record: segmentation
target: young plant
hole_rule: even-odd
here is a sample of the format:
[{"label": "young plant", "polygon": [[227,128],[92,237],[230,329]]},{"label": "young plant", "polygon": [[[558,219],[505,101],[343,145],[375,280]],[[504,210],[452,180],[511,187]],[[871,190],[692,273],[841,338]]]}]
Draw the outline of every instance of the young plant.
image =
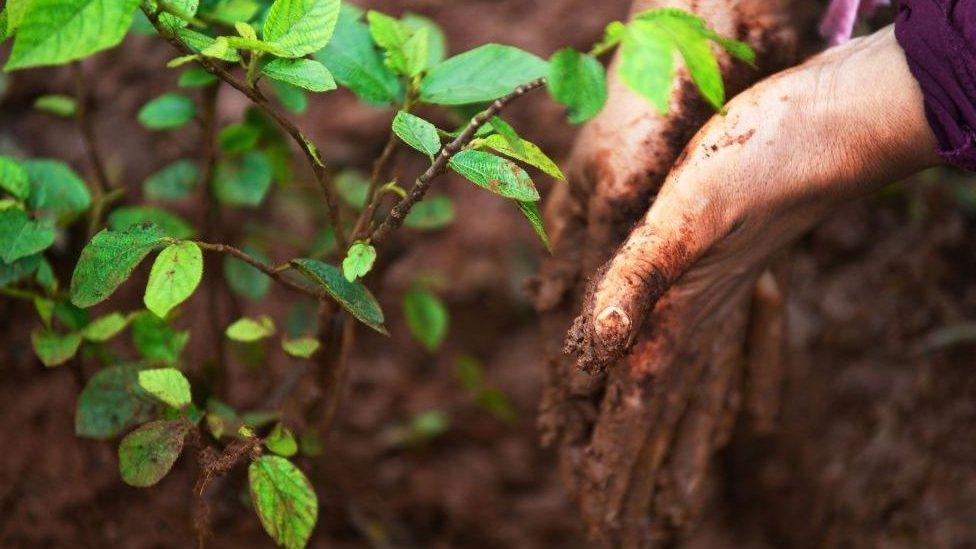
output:
[{"label": "young plant", "polygon": [[[446,194],[428,195],[439,177],[450,171],[509,202],[522,213],[547,249],[550,245],[539,208],[540,194],[525,166],[564,182],[559,166],[501,117],[509,105],[542,86],[566,109],[569,121],[578,124],[597,116],[606,101],[606,73],[598,58],[619,47],[619,79],[666,114],[678,54],[706,100],[720,110],[726,97],[713,44],[751,64],[753,54],[744,44],[718,36],[694,15],[675,9],[656,9],[607,26],[605,38],[586,53],[564,48],[547,60],[513,46],[489,43],[448,58],[444,34],[433,21],[410,13],[398,18],[331,0],[199,0],[9,0],[0,14],[0,39],[14,39],[5,71],[70,64],[75,80],[74,94],[38,97],[37,109],[75,120],[88,157],[90,177],[82,178],[59,160],[0,157],[0,293],[33,302],[41,322],[31,339],[42,364],[53,368],[80,356],[101,366],[79,395],[75,424],[78,436],[101,440],[119,438],[119,469],[124,483],[145,488],[162,480],[188,444],[196,448],[201,472],[196,491],[200,497],[210,481],[246,461],[252,504],[266,532],[282,547],[303,547],[311,538],[319,505],[311,482],[291,460],[323,453],[322,441],[337,409],[356,322],[386,335],[386,316],[367,284],[371,273],[384,265],[384,250],[398,230],[437,231],[455,222],[453,203]],[[92,121],[82,59],[120,44],[129,30],[155,34],[172,47],[179,88],[145,103],[136,118],[149,131],[178,132],[196,120],[201,124],[200,157],[174,159],[145,180],[142,193],[153,205],[136,203],[108,170]],[[226,366],[225,341],[206,342],[217,354],[212,367],[191,371],[181,357],[192,334],[181,328],[180,308],[203,286],[209,288],[211,324],[243,353],[280,340],[281,351],[304,365],[290,370],[262,408],[240,412],[219,400],[220,372]],[[370,105],[390,109],[390,135],[368,178],[326,162],[320,149],[291,118],[306,110],[310,97],[342,86]],[[247,212],[296,197],[324,228],[314,242],[249,221],[240,240],[227,243],[220,212],[226,208]],[[216,305],[222,285],[238,298],[261,302],[273,282],[298,295],[303,319],[318,304],[320,329],[286,320],[283,337],[271,316],[244,317],[228,325]],[[406,326],[428,352],[437,352],[448,333],[449,313],[430,285],[417,282],[402,296]],[[297,438],[277,412],[306,373],[313,357],[325,371],[326,413]],[[108,312],[92,319],[87,309],[105,302],[149,256],[154,256],[143,300],[146,309]],[[514,417],[504,395],[481,382],[480,366],[467,362],[460,374],[480,404],[508,422]],[[80,230],[88,235],[66,289],[46,257],[75,253],[53,243]],[[216,115],[221,86],[240,92],[251,105],[241,120],[221,127]],[[432,412],[414,417],[408,438],[431,439],[448,427],[446,415]],[[412,179],[395,167],[402,143],[427,158],[428,167]],[[197,227],[161,204],[201,199],[206,219]],[[310,202],[292,168],[303,159],[322,197]],[[415,114],[439,107],[462,122],[442,128]],[[129,328],[136,357],[118,353],[109,343]],[[204,272],[204,253],[225,255],[222,273]],[[283,256],[276,242],[304,250],[298,257]]]}]

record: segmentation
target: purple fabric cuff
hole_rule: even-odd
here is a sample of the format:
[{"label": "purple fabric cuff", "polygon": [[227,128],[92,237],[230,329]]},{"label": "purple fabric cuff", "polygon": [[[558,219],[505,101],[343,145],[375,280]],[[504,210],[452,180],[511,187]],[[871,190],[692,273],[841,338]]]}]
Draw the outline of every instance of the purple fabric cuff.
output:
[{"label": "purple fabric cuff", "polygon": [[895,26],[896,38],[905,52],[909,67],[923,91],[927,119],[939,143],[937,153],[948,163],[967,170],[976,171],[976,76],[976,0],[901,0]]}]

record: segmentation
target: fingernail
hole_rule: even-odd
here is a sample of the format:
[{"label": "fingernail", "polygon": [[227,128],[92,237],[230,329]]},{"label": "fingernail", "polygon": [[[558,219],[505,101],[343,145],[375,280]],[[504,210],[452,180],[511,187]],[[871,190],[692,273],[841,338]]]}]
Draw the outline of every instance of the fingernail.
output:
[{"label": "fingernail", "polygon": [[602,343],[609,348],[616,348],[625,344],[629,337],[632,324],[630,317],[620,308],[616,306],[610,306],[603,309],[597,316],[594,321],[594,331]]}]

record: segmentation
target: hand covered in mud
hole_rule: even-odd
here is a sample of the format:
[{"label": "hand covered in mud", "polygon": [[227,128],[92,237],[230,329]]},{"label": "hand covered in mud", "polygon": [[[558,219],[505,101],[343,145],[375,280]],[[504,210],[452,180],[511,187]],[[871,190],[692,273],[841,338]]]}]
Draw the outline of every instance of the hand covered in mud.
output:
[{"label": "hand covered in mud", "polygon": [[726,115],[716,115],[692,140],[674,166],[652,206],[608,264],[594,278],[590,294],[567,339],[567,351],[577,353],[580,367],[597,372],[629,350],[647,314],[667,291],[668,301],[683,300],[683,331],[707,318],[723,313],[722,303],[734,288],[750,286],[775,252],[801,235],[839,205],[937,162],[934,138],[925,120],[921,92],[911,75],[891,27],[830,50],[793,69],[779,73],[745,91],[728,104]]}]

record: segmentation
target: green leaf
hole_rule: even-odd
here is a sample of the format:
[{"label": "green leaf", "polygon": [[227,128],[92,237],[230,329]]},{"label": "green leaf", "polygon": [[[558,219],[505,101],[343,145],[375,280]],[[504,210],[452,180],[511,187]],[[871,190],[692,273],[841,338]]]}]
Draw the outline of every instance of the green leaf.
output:
[{"label": "green leaf", "polygon": [[457,358],[456,367],[456,373],[459,381],[466,390],[474,394],[480,393],[485,386],[484,375],[483,369],[479,361],[473,357],[467,355],[463,355]]},{"label": "green leaf", "polygon": [[370,33],[374,40],[386,53],[385,63],[392,71],[407,76],[415,76],[424,70],[427,66],[429,38],[427,29],[422,27],[415,29],[410,28],[394,18],[371,9],[367,14]]},{"label": "green leaf", "polygon": [[204,34],[185,28],[181,28],[176,31],[176,34],[192,51],[229,62],[240,62],[241,58],[239,54],[236,50],[229,48],[225,39],[219,42],[214,38]]},{"label": "green leaf", "polygon": [[163,130],[180,128],[193,119],[196,113],[195,103],[188,97],[175,93],[167,93],[151,101],[142,107],[138,114],[138,121],[147,128],[155,130]]},{"label": "green leaf", "polygon": [[90,316],[86,310],[77,307],[67,301],[57,301],[55,307],[55,317],[66,327],[71,330],[80,330],[90,323]]},{"label": "green leaf", "polygon": [[209,86],[217,83],[218,78],[201,67],[193,67],[184,71],[179,77],[177,86],[186,88],[203,87]]},{"label": "green leaf", "polygon": [[117,231],[123,231],[135,225],[153,224],[163,231],[166,236],[178,239],[191,238],[195,233],[194,228],[178,216],[164,209],[150,206],[134,206],[118,208],[109,215],[107,222],[110,229]]},{"label": "green leaf", "polygon": [[56,292],[59,286],[59,282],[50,264],[47,260],[42,258],[39,264],[35,279],[38,284],[47,291],[52,294]]},{"label": "green leaf", "polygon": [[319,349],[320,345],[319,341],[313,337],[304,337],[296,339],[282,339],[282,347],[288,355],[298,358],[309,358]]},{"label": "green leaf", "polygon": [[674,70],[674,56],[669,37],[654,24],[645,23],[642,27],[631,28],[624,34],[619,53],[618,73],[622,82],[635,92],[648,100],[663,114],[667,114]]},{"label": "green leaf", "polygon": [[8,14],[8,21],[7,25],[9,32],[13,33],[20,25],[30,5],[32,0],[7,0],[4,11]]},{"label": "green leaf", "polygon": [[70,359],[76,354],[82,339],[79,333],[60,334],[49,330],[34,330],[31,335],[31,340],[35,352],[45,366],[50,367],[62,364]]},{"label": "green leaf", "polygon": [[365,286],[360,283],[348,281],[340,270],[332,265],[315,260],[302,258],[290,261],[292,265],[304,276],[324,289],[338,304],[363,323],[384,335],[388,334],[384,325],[384,316],[378,302]]},{"label": "green leaf", "polygon": [[273,320],[268,315],[263,315],[255,319],[243,317],[233,323],[225,330],[225,334],[229,339],[240,342],[254,342],[269,337],[274,334],[275,328]]},{"label": "green leaf", "polygon": [[42,255],[38,254],[33,256],[26,257],[9,264],[0,261],[0,288],[5,287],[20,281],[32,275],[37,271],[40,264]]},{"label": "green leaf", "polygon": [[[725,92],[720,68],[716,57],[712,51],[708,41],[695,27],[689,25],[683,18],[673,17],[664,17],[646,24],[656,24],[668,34],[674,47],[680,52],[693,81],[699,89],[703,96],[717,109],[721,109],[725,100]],[[632,33],[646,32],[645,22],[638,20],[632,24]]]},{"label": "green leaf", "polygon": [[91,204],[91,197],[84,182],[71,168],[59,161],[43,159],[28,160],[22,164],[27,172],[31,185],[31,190],[28,202],[28,207],[36,213],[43,212],[51,215],[59,219],[67,218],[85,211]]},{"label": "green leaf", "polygon": [[425,102],[446,105],[457,105],[490,101],[509,93],[519,86],[535,79],[546,76],[548,72],[548,63],[534,55],[514,47],[496,44],[487,44],[448,59],[432,68],[422,82],[420,98]]},{"label": "green leaf", "polygon": [[507,142],[512,149],[524,155],[525,153],[523,142],[513,127],[498,116],[494,116],[488,120],[491,129],[492,129]]},{"label": "green leaf", "polygon": [[[245,262],[228,255],[224,258],[223,267],[224,275],[232,291],[237,294],[253,301],[258,301],[267,294],[272,280],[264,273]],[[241,249],[246,253],[265,263],[269,262],[267,256],[260,250],[245,244]]]},{"label": "green leaf", "polygon": [[[162,26],[172,31],[175,31],[188,25],[190,20],[196,15],[199,3],[199,0],[166,0],[166,7],[176,13],[163,12],[159,14],[159,20]],[[150,12],[155,11],[158,7],[156,0],[145,0]]]},{"label": "green leaf", "polygon": [[191,241],[181,241],[166,247],[157,257],[152,267],[144,295],[144,303],[149,310],[160,317],[164,317],[175,307],[191,296],[202,279],[203,267],[202,253],[197,244]]},{"label": "green leaf", "polygon": [[751,65],[755,64],[755,53],[748,44],[721,36],[713,30],[708,27],[704,19],[692,13],[676,8],[659,8],[640,13],[634,17],[638,20],[644,20],[652,22],[671,19],[676,20],[696,31],[704,37],[715,42],[734,57]]},{"label": "green leaf", "polygon": [[271,81],[270,83],[274,92],[282,106],[291,112],[301,114],[307,110],[308,104],[308,98],[304,91],[296,86],[278,81]]},{"label": "green leaf", "polygon": [[234,206],[256,207],[261,204],[271,186],[273,174],[273,168],[266,155],[256,150],[251,150],[244,154],[239,164],[235,165],[227,162],[221,162],[217,166],[214,182],[214,189],[219,200],[226,204]]},{"label": "green leaf", "polygon": [[484,138],[484,144],[489,148],[497,152],[523,162],[534,167],[558,180],[565,181],[566,178],[556,163],[551,159],[535,144],[520,138],[521,150],[516,149],[509,141],[499,134],[493,134]]},{"label": "green leaf", "polygon": [[23,167],[17,160],[9,157],[0,155],[0,189],[4,190],[20,200],[24,200],[28,198],[30,191],[30,182],[27,171]]},{"label": "green leaf", "polygon": [[404,221],[404,226],[418,230],[429,231],[441,229],[451,224],[455,220],[455,215],[453,203],[449,197],[441,195],[427,197],[413,206]]},{"label": "green leaf", "polygon": [[153,200],[178,200],[186,197],[197,184],[200,178],[200,172],[194,163],[188,160],[178,160],[149,176],[143,183],[143,191],[147,198]]},{"label": "green leaf", "polygon": [[352,170],[344,170],[337,175],[335,182],[336,188],[339,194],[340,198],[350,206],[358,210],[364,209],[368,197],[369,189],[369,181],[359,172]]},{"label": "green leaf", "polygon": [[449,165],[452,169],[469,180],[482,187],[501,196],[523,201],[537,201],[540,197],[531,179],[524,170],[512,162],[497,156],[477,150],[463,150],[450,159]]},{"label": "green leaf", "polygon": [[423,119],[404,111],[399,111],[392,122],[392,129],[398,137],[410,146],[419,151],[423,152],[432,158],[441,150],[441,143],[436,127],[432,124]]},{"label": "green leaf", "polygon": [[125,483],[137,487],[148,487],[156,484],[168,473],[181,453],[185,438],[191,426],[181,419],[174,421],[154,421],[143,425],[122,439],[118,448],[120,474]]},{"label": "green leaf", "polygon": [[19,25],[10,57],[5,67],[7,71],[29,67],[62,64],[89,56],[94,53],[114,46],[121,41],[131,24],[139,0],[31,0],[26,7]]},{"label": "green leaf", "polygon": [[82,251],[78,262],[75,267],[70,285],[71,300],[74,305],[84,308],[92,306],[106,299],[128,278],[143,259],[166,239],[165,234],[153,224],[134,225],[125,231],[103,230],[96,234]]},{"label": "green leaf", "polygon": [[446,307],[436,295],[423,288],[414,287],[403,295],[403,306],[404,316],[411,332],[417,340],[430,352],[435,352],[441,345],[447,333],[449,324],[449,314]]},{"label": "green leaf", "polygon": [[280,545],[288,549],[302,549],[308,541],[317,520],[318,506],[317,498],[310,483],[303,473],[285,458],[277,456],[262,456],[250,464],[248,471],[249,484],[252,503],[266,532]]},{"label": "green leaf", "polygon": [[553,99],[567,107],[569,121],[577,125],[592,118],[601,111],[607,100],[607,87],[605,70],[602,64],[592,56],[583,54],[571,48],[558,50],[551,58],[548,79],[548,88]]},{"label": "green leaf", "polygon": [[250,124],[244,123],[239,123],[226,126],[218,133],[218,142],[221,149],[225,152],[231,154],[243,153],[254,148],[261,136],[261,129]]},{"label": "green leaf", "polygon": [[99,371],[89,379],[78,399],[75,417],[75,432],[78,436],[102,440],[112,438],[131,426],[147,421],[153,417],[159,407],[138,387],[138,372],[145,367],[137,363],[128,363],[108,367]]},{"label": "green leaf", "polygon": [[105,342],[119,334],[129,324],[129,318],[118,312],[112,312],[93,321],[82,329],[81,335],[86,340],[94,342]]},{"label": "green leaf", "polygon": [[55,231],[52,223],[48,220],[35,221],[30,219],[25,211],[15,208],[0,211],[0,258],[4,262],[9,264],[21,258],[36,254],[48,248],[55,242]]},{"label": "green leaf", "polygon": [[76,112],[76,103],[74,98],[64,95],[53,94],[51,95],[44,95],[37,98],[34,103],[34,108],[40,111],[67,118],[74,117]]},{"label": "green leaf", "polygon": [[332,75],[322,63],[308,59],[276,59],[266,64],[262,69],[262,73],[270,78],[315,92],[323,92],[335,89],[336,85]]},{"label": "green leaf", "polygon": [[368,273],[371,270],[376,258],[376,251],[374,247],[362,241],[356,241],[350,247],[342,263],[343,273],[348,282],[352,282]]},{"label": "green leaf", "polygon": [[228,25],[233,25],[238,22],[243,21],[249,21],[257,15],[262,8],[264,4],[260,3],[255,0],[219,0],[216,2],[205,2],[211,11],[209,15],[215,19]]},{"label": "green leaf", "polygon": [[263,38],[281,49],[286,53],[282,57],[301,57],[318,51],[328,43],[333,33],[339,14],[340,0],[275,0],[269,11],[263,27]]},{"label": "green leaf", "polygon": [[394,73],[386,66],[371,37],[369,28],[360,19],[363,12],[345,3],[342,7],[334,35],[326,47],[316,54],[316,59],[324,64],[334,76],[336,81],[351,90],[365,102],[373,104],[386,104],[398,100],[403,94],[403,86]]},{"label": "green leaf", "polygon": [[290,457],[296,454],[298,450],[298,444],[292,432],[286,427],[282,423],[278,423],[264,441],[266,447],[274,453],[284,457]]},{"label": "green leaf", "polygon": [[145,391],[165,404],[178,409],[191,403],[192,399],[190,385],[183,373],[174,368],[157,368],[138,371],[138,384]]},{"label": "green leaf", "polygon": [[189,340],[190,335],[188,331],[178,331],[174,329],[163,319],[148,311],[144,311],[133,318],[132,325],[132,337],[134,345],[143,358],[150,361],[156,361],[168,364],[175,364]]},{"label": "green leaf", "polygon": [[426,48],[427,56],[426,65],[422,69],[426,69],[444,60],[446,53],[446,37],[443,31],[435,22],[428,18],[409,12],[403,15],[400,23],[415,32],[425,28],[426,31],[425,36],[427,41]]},{"label": "green leaf", "polygon": [[544,225],[544,222],[537,202],[515,201],[520,211],[530,223],[533,229],[540,239],[548,252],[552,254],[552,248],[551,243]]}]

